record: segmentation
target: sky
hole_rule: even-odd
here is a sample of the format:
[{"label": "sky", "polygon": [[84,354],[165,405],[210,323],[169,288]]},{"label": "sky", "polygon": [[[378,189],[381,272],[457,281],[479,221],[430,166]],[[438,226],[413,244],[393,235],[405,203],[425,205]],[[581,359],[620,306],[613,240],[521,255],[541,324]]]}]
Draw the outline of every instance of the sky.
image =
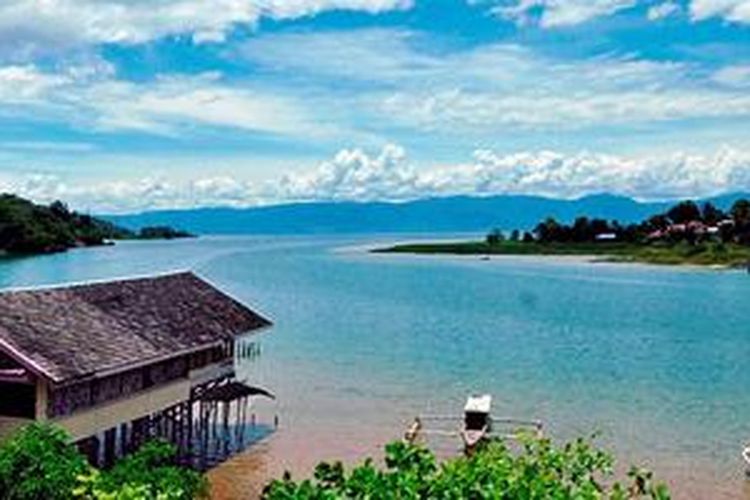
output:
[{"label": "sky", "polygon": [[106,214],[202,206],[250,206],[303,201],[374,200],[396,201],[452,195],[530,194],[564,198],[607,192],[643,199],[672,199],[750,190],[750,0],[211,0],[4,0],[0,5],[0,188],[44,203],[59,198],[80,210]]}]

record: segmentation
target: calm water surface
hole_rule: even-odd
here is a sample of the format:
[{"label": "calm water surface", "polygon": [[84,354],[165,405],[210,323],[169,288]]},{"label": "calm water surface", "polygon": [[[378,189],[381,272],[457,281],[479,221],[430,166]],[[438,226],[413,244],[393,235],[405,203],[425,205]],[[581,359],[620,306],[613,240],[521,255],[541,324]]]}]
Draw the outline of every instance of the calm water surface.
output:
[{"label": "calm water surface", "polygon": [[[408,420],[420,412],[457,412],[467,392],[482,391],[495,395],[495,413],[544,419],[552,436],[562,439],[599,430],[601,444],[614,449],[623,460],[647,465],[669,480],[679,498],[749,498],[739,451],[750,435],[750,279],[745,273],[583,263],[543,259],[501,258],[485,262],[477,259],[369,255],[353,247],[371,242],[375,238],[206,238],[174,242],[134,242],[43,257],[0,261],[0,287],[76,282],[190,268],[273,319],[276,327],[263,335],[261,360],[240,367],[241,375],[272,389],[279,397],[278,404],[259,404],[260,418],[280,417],[281,427],[270,439],[215,470],[211,475],[218,498],[250,498],[264,479],[287,468],[300,475],[320,459],[338,457],[355,460],[401,434]],[[457,443],[435,443],[436,447],[452,449]]]}]

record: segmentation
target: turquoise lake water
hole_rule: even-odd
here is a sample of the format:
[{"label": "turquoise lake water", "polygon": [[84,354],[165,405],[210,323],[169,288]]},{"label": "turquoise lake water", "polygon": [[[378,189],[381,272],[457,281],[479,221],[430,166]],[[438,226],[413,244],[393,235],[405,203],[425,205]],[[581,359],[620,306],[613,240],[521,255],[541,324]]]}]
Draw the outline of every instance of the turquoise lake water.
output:
[{"label": "turquoise lake water", "polygon": [[646,464],[670,481],[680,497],[747,497],[740,451],[750,436],[750,275],[738,272],[584,263],[575,261],[519,258],[492,259],[369,255],[358,247],[375,241],[404,240],[408,237],[317,238],[205,238],[172,242],[125,242],[113,247],[76,250],[60,255],[0,261],[0,287],[15,287],[72,282],[191,269],[270,317],[276,325],[262,336],[262,360],[239,370],[243,375],[276,391],[280,402],[266,411],[280,414],[281,428],[257,456],[250,455],[227,470],[235,471],[247,462],[271,472],[342,453],[353,459],[400,435],[409,419],[419,412],[458,412],[468,391],[493,393],[496,414],[543,419],[553,437],[563,439],[599,430],[601,442],[625,460]]}]

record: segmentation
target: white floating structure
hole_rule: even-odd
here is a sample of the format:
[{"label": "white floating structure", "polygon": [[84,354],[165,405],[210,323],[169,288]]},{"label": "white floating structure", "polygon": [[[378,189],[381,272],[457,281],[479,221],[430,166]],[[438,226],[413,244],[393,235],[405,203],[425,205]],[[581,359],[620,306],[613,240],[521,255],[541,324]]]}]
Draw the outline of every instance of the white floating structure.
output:
[{"label": "white floating structure", "polygon": [[491,429],[491,410],[492,396],[486,395],[475,395],[469,396],[464,408],[464,428],[461,432],[461,436],[464,442],[466,452],[471,452],[482,440],[486,438]]},{"label": "white floating structure", "polygon": [[472,395],[467,398],[467,401],[464,409],[465,413],[475,413],[489,415],[491,411],[492,397],[493,396],[485,394],[486,395]]},{"label": "white floating structure", "polygon": [[[405,433],[404,439],[412,444],[420,437],[460,437],[463,442],[465,454],[472,453],[479,443],[489,438],[506,439],[517,439],[521,433],[526,433],[530,431],[538,436],[542,435],[543,424],[537,420],[524,420],[509,418],[493,418],[491,414],[492,408],[492,396],[488,394],[469,395],[464,406],[463,418],[459,415],[426,415],[416,417]],[[493,429],[493,424],[506,426],[506,432],[498,432]],[[442,424],[443,428],[425,428],[425,423]],[[445,428],[447,423],[453,428]]]}]

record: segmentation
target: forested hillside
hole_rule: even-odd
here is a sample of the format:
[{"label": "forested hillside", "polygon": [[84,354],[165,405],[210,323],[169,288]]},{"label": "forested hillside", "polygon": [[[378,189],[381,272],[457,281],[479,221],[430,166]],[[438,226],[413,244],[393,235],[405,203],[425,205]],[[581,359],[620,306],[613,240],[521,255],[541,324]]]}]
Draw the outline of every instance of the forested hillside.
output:
[{"label": "forested hillside", "polygon": [[62,201],[56,201],[49,205],[40,205],[12,194],[0,194],[0,252],[8,254],[29,254],[58,252],[77,247],[103,245],[109,241],[123,239],[169,239],[192,236],[188,233],[167,227],[145,227],[137,231],[126,229],[108,221],[86,214],[82,214],[69,209]]}]

